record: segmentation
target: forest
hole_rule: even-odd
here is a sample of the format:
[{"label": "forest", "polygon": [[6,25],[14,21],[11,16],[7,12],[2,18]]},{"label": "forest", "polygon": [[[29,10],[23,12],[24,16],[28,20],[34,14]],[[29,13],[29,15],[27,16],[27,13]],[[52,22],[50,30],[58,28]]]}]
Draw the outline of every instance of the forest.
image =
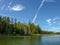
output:
[{"label": "forest", "polygon": [[0,34],[5,35],[27,35],[36,34],[40,34],[41,32],[41,27],[40,29],[39,25],[35,25],[35,24],[30,22],[30,20],[28,24],[24,23],[22,23],[19,21],[17,21],[16,17],[14,20],[12,17],[12,19],[8,17],[4,17],[0,16]]},{"label": "forest", "polygon": [[21,36],[25,35],[28,36],[26,35],[39,34],[60,34],[60,32],[57,32],[55,33],[51,31],[46,31],[42,30],[40,26],[39,25],[35,25],[35,24],[30,22],[30,20],[27,24],[25,23],[21,23],[19,20],[18,22],[16,18],[14,19],[15,18],[10,18],[5,16],[5,17],[0,16],[0,35],[21,35]]}]

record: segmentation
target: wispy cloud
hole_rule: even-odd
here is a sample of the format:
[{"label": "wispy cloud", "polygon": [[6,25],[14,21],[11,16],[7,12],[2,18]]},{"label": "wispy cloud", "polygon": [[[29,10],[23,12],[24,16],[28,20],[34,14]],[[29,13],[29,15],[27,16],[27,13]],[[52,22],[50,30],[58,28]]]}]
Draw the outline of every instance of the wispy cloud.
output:
[{"label": "wispy cloud", "polygon": [[11,7],[12,3],[12,1],[11,1],[5,10],[7,10]]},{"label": "wispy cloud", "polygon": [[60,24],[59,20],[60,22],[60,17],[58,16],[59,17],[50,18],[46,19],[47,25],[48,23],[48,26],[58,25],[59,26]]},{"label": "wispy cloud", "polygon": [[22,11],[25,7],[24,6],[20,4],[12,5],[13,2],[11,0],[8,4],[8,6],[4,5],[2,5],[1,9],[4,10],[15,11]]},{"label": "wispy cloud", "polygon": [[34,17],[32,21],[34,23],[40,10],[43,5],[45,1],[46,0],[42,0],[42,1],[39,7],[38,8],[37,12],[36,12]]},{"label": "wispy cloud", "polygon": [[12,1],[7,5],[9,6],[4,5],[6,4],[2,5],[1,9],[4,10],[9,10],[10,6],[11,8],[12,2]]},{"label": "wispy cloud", "polygon": [[53,21],[60,19],[60,17],[55,17],[54,16]]},{"label": "wispy cloud", "polygon": [[58,17],[54,17],[52,20],[54,24],[55,23],[59,24],[59,22],[58,22],[60,19],[59,15]]},{"label": "wispy cloud", "polygon": [[15,5],[9,8],[10,10],[15,11],[22,11],[25,7],[21,5],[17,4],[18,5]]},{"label": "wispy cloud", "polygon": [[40,5],[37,10],[37,12],[36,12],[32,22],[34,23],[40,10],[44,3],[45,2],[55,2],[55,0],[42,0],[41,4]]}]

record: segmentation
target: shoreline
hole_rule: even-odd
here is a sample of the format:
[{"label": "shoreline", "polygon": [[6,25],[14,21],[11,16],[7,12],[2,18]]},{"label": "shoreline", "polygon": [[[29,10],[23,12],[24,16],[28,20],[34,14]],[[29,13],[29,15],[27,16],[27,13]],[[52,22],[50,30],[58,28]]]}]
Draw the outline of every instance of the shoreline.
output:
[{"label": "shoreline", "polygon": [[26,37],[37,36],[57,36],[58,35],[59,37],[60,34],[34,34],[30,35],[26,36],[28,35],[21,35],[23,36],[19,35],[0,35],[0,37]]}]

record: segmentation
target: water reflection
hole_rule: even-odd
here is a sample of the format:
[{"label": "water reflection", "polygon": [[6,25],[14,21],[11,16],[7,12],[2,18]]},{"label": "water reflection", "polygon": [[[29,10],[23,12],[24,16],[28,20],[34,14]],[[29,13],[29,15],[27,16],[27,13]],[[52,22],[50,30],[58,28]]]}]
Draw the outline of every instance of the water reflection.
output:
[{"label": "water reflection", "polygon": [[0,35],[0,45],[60,45],[60,36],[40,36],[38,37],[34,36],[30,36],[18,37],[5,37],[7,36],[1,37]]},{"label": "water reflection", "polygon": [[0,37],[0,45],[17,45],[23,43],[23,37],[18,38],[20,37]]},{"label": "water reflection", "polygon": [[40,45],[41,37],[42,36],[38,37],[31,36],[25,37],[27,36],[23,37],[0,37],[0,45]]},{"label": "water reflection", "polygon": [[40,45],[41,37],[42,36],[36,37],[35,37],[31,36],[33,37],[28,37],[26,38],[25,36],[24,41],[23,45]]}]

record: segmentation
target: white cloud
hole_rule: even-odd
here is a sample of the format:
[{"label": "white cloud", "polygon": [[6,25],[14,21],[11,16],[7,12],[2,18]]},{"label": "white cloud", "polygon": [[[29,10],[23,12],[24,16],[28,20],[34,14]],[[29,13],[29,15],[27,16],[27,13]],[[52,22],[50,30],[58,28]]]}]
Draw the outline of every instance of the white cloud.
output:
[{"label": "white cloud", "polygon": [[56,31],[54,32],[60,31],[60,17],[58,16],[59,17],[54,17],[46,20],[46,22],[49,24],[45,26],[47,27],[45,28],[49,28],[49,31]]},{"label": "white cloud", "polygon": [[25,7],[21,5],[15,5],[11,7],[10,6],[10,10],[15,11],[22,11]]},{"label": "white cloud", "polygon": [[50,26],[55,24],[59,25],[60,17],[55,17],[51,19],[47,19],[46,21]]},{"label": "white cloud", "polygon": [[11,7],[12,3],[11,1],[7,7],[5,6],[7,5],[2,5],[1,9],[4,10],[9,10],[12,11],[10,10],[15,11],[22,11],[25,7],[19,4],[12,6]]},{"label": "white cloud", "polygon": [[49,24],[51,24],[51,19],[47,19],[46,22]]},{"label": "white cloud", "polygon": [[60,19],[60,17],[55,17],[54,16],[53,21]]},{"label": "white cloud", "polygon": [[55,2],[55,0],[46,0],[46,2]]},{"label": "white cloud", "polygon": [[[55,2],[55,0],[42,0],[42,1],[39,7],[38,8],[37,12],[36,12],[34,17],[32,21],[32,23],[34,23],[36,19],[41,8],[45,2]],[[50,23],[49,21],[48,23]]]}]

